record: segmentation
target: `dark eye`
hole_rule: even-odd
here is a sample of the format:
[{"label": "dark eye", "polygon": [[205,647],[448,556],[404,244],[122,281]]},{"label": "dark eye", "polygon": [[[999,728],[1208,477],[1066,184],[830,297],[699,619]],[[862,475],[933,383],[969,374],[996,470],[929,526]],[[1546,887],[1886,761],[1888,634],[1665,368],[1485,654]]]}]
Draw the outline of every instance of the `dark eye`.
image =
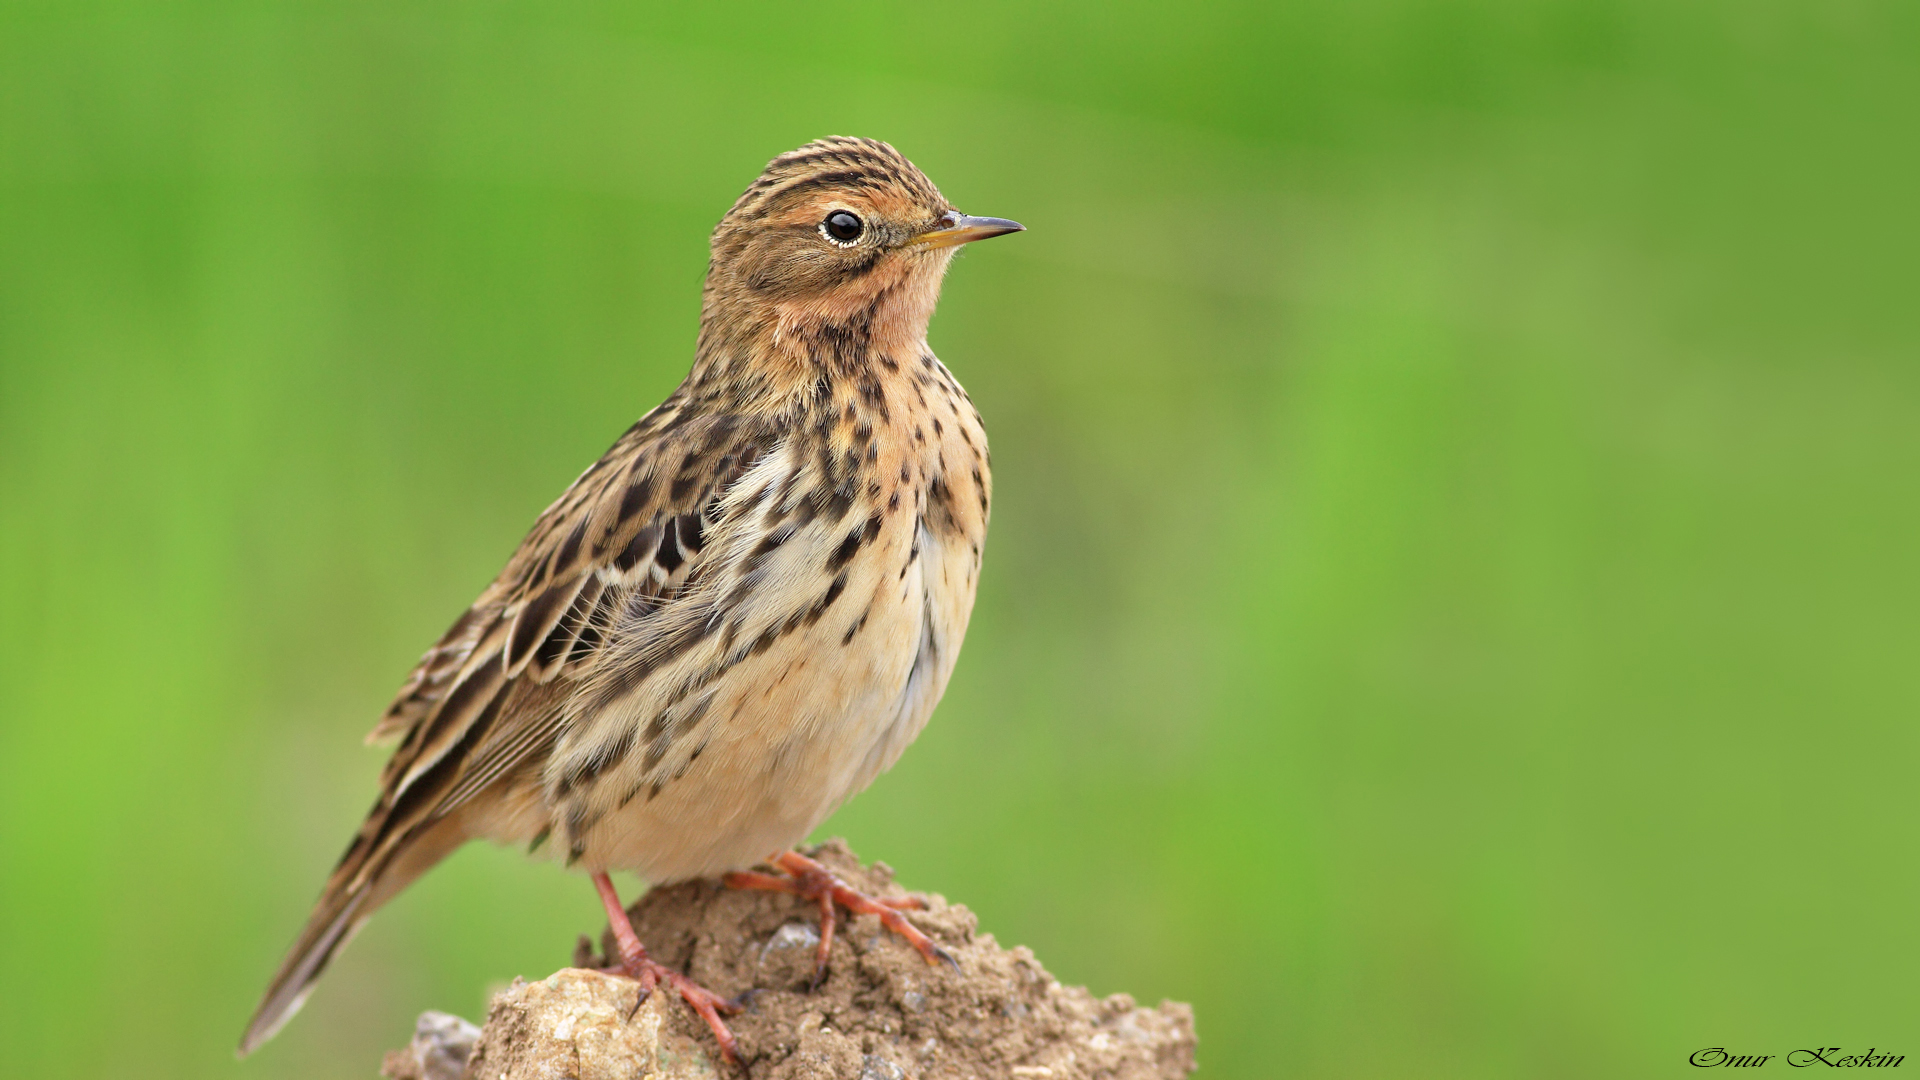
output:
[{"label": "dark eye", "polygon": [[862,221],[855,215],[843,209],[832,213],[824,220],[822,227],[831,238],[841,241],[853,241],[861,235],[864,227]]}]

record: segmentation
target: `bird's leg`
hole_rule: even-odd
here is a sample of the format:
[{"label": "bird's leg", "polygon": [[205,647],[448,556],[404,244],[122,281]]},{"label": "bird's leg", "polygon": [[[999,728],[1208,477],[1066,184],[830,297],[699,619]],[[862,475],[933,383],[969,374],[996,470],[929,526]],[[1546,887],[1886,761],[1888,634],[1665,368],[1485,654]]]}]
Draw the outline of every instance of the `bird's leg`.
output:
[{"label": "bird's leg", "polygon": [[957,961],[898,912],[904,909],[924,909],[927,903],[919,897],[879,898],[858,892],[817,861],[790,850],[768,860],[788,877],[752,872],[729,873],[723,880],[728,887],[786,892],[816,901],[822,914],[813,988],[817,988],[824,979],[837,920],[835,905],[845,906],[853,914],[876,914],[886,928],[906,939],[930,963],[944,962],[958,970]]},{"label": "bird's leg", "polygon": [[707,1024],[713,1032],[727,1064],[738,1064],[736,1041],[719,1014],[738,1012],[740,1007],[698,985],[686,976],[652,960],[639,939],[608,875],[602,871],[593,875],[593,881],[607,914],[620,956],[617,972],[638,981],[640,985],[640,1002],[644,1002],[661,981],[670,985]]}]

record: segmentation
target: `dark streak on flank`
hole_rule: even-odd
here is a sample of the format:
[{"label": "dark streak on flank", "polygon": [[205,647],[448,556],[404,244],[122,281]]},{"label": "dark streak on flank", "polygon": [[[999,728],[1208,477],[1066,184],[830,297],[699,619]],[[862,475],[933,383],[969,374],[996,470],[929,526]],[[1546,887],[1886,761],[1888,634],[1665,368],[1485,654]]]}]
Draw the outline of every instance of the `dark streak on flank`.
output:
[{"label": "dark streak on flank", "polygon": [[664,712],[649,725],[646,733],[647,749],[643,763],[644,771],[651,774],[665,758],[678,734],[692,729],[705,714],[713,699],[709,696],[699,700],[677,721],[670,722],[668,714]]},{"label": "dark streak on flank", "polygon": [[824,595],[808,612],[805,621],[809,626],[815,623],[843,592],[847,582],[847,573],[843,571],[836,576]]},{"label": "dark streak on flank", "polygon": [[924,517],[916,525],[913,541],[911,545],[909,554],[899,574],[899,579],[904,580],[908,571],[920,554],[920,537],[925,528]]},{"label": "dark streak on flank", "polygon": [[607,769],[624,760],[631,753],[637,732],[629,725],[614,743],[595,756],[567,771],[560,779],[557,785],[556,795],[562,799],[567,798],[578,788],[592,784]]},{"label": "dark streak on flank", "polygon": [[[630,693],[662,666],[711,636],[720,627],[712,620],[702,620],[696,624],[683,628],[659,643],[656,650],[648,653],[641,659],[618,669],[608,681],[597,690],[589,707],[593,711],[605,708]],[[642,602],[642,598],[636,596],[635,603]]]},{"label": "dark streak on flank", "polygon": [[848,646],[859,631],[864,628],[869,618],[872,609],[871,602],[855,622],[850,626],[843,638],[842,647]]},{"label": "dark streak on flank", "polygon": [[862,527],[849,533],[830,556],[826,566],[829,571],[836,571],[847,564],[862,546],[873,541],[877,536],[881,527],[881,515],[875,512]]}]

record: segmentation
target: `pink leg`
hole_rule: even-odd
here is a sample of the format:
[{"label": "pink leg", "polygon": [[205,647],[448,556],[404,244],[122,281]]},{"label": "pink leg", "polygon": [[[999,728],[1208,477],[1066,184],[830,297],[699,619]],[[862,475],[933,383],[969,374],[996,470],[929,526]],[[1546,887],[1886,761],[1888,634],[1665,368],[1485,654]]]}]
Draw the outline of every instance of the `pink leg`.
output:
[{"label": "pink leg", "polygon": [[663,981],[668,982],[708,1025],[719,1043],[724,1060],[730,1064],[738,1064],[737,1043],[719,1013],[737,1011],[737,1006],[700,986],[681,974],[652,961],[639,939],[608,875],[602,872],[593,875],[593,881],[605,909],[620,955],[620,972],[640,982],[642,1002]]}]

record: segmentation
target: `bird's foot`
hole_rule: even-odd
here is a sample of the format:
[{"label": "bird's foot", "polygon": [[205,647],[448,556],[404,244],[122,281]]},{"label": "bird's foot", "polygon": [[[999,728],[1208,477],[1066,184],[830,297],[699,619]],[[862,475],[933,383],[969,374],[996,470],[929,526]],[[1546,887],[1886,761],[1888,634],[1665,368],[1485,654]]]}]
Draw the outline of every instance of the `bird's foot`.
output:
[{"label": "bird's foot", "polygon": [[698,985],[686,976],[651,959],[638,937],[609,877],[603,872],[592,877],[605,908],[620,956],[618,965],[607,972],[633,978],[640,983],[640,993],[634,1008],[635,1013],[660,983],[665,982],[707,1023],[719,1044],[724,1060],[731,1065],[738,1065],[737,1042],[720,1015],[741,1012],[741,1006]]},{"label": "bird's foot", "polygon": [[769,861],[787,876],[750,872],[729,873],[723,880],[728,887],[786,892],[817,902],[820,912],[820,929],[815,974],[810,987],[816,990],[824,980],[837,920],[836,903],[855,914],[876,914],[884,926],[910,943],[930,964],[944,962],[958,971],[958,961],[900,914],[901,910],[926,909],[925,899],[915,896],[893,898],[873,897],[854,889],[819,862],[791,850]]}]

